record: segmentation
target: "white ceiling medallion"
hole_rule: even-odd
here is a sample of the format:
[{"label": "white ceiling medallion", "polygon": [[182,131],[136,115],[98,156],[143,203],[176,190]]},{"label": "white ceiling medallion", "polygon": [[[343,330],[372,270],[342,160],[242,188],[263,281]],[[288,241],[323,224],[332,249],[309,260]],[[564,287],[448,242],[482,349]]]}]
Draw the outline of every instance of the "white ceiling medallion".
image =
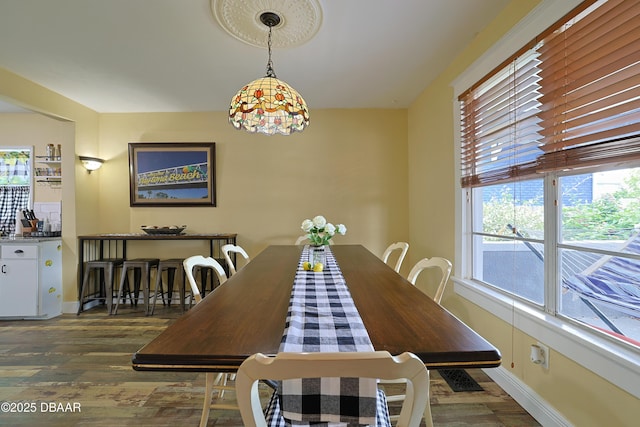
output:
[{"label": "white ceiling medallion", "polygon": [[268,12],[276,13],[281,19],[279,24],[273,27],[273,35],[272,46],[276,48],[286,48],[302,45],[311,39],[319,30],[322,20],[322,11],[318,0],[211,0],[212,13],[222,28],[235,38],[248,44],[262,48],[266,47],[268,28],[260,19],[261,14]]}]

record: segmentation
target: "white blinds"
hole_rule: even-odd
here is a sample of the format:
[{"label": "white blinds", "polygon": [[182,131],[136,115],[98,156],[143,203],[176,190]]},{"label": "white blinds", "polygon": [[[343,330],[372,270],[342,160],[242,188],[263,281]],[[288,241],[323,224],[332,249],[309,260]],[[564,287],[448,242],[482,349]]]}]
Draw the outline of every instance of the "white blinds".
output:
[{"label": "white blinds", "polygon": [[542,152],[538,147],[541,136],[539,122],[540,103],[539,64],[538,56],[533,48],[512,62],[500,72],[461,99],[462,117],[462,173],[464,186],[471,186],[487,182],[494,182],[535,172],[535,160]]},{"label": "white blinds", "polygon": [[564,169],[640,158],[640,35],[640,3],[621,0],[586,1],[555,24],[476,85],[460,96],[462,128],[462,185],[466,187],[498,182],[547,170]]}]

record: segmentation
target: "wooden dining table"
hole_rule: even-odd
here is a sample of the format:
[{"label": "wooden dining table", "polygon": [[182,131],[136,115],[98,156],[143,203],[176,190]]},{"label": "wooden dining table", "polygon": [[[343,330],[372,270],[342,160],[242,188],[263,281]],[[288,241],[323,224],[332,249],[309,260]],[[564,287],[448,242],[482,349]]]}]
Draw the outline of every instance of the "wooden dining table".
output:
[{"label": "wooden dining table", "polygon": [[[247,357],[258,352],[269,355],[277,354],[283,335],[295,273],[301,256],[302,246],[277,245],[268,247],[230,278],[133,355],[132,362],[133,369],[141,371],[199,371],[234,372]],[[486,340],[388,266],[362,245],[332,245],[331,250],[340,268],[375,350],[385,350],[393,354],[412,352],[422,360],[429,369],[454,368],[486,368],[499,366],[501,362],[500,352]]]}]

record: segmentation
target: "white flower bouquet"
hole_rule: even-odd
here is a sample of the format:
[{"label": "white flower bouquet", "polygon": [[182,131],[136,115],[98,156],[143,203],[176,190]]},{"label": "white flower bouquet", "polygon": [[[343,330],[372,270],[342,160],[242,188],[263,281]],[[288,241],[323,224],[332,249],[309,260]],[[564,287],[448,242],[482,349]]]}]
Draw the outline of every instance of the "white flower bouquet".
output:
[{"label": "white flower bouquet", "polygon": [[337,233],[342,235],[346,234],[347,230],[345,224],[339,224],[336,226],[326,221],[325,217],[318,215],[311,220],[306,218],[302,223],[301,228],[306,234],[312,245],[327,245],[333,236]]}]

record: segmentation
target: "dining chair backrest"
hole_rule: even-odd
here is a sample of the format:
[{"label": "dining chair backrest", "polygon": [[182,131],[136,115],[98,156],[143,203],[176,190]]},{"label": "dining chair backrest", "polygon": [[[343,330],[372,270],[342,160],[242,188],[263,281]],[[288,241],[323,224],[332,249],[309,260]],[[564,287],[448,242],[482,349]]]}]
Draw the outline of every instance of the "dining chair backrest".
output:
[{"label": "dining chair backrest", "polygon": [[193,297],[195,300],[196,304],[202,300],[198,285],[193,273],[193,268],[197,266],[204,267],[209,267],[214,270],[218,278],[220,285],[224,283],[227,279],[226,273],[221,265],[214,259],[210,257],[204,257],[200,255],[196,255],[185,259],[183,265],[186,276],[190,284]]},{"label": "dining chair backrest", "polygon": [[230,275],[236,274],[236,268],[230,256],[230,252],[239,254],[245,259],[245,263],[250,261],[250,258],[246,252],[243,248],[237,245],[231,244],[227,244],[222,246],[222,252],[230,271]]},{"label": "dining chair backrest", "polygon": [[447,259],[440,257],[433,257],[431,258],[424,258],[417,262],[411,270],[407,278],[408,281],[415,285],[418,276],[424,269],[433,268],[438,268],[441,272],[441,279],[433,298],[436,303],[440,304],[444,291],[452,270],[452,263]]},{"label": "dining chair backrest", "polygon": [[343,377],[389,379],[405,378],[407,382],[406,399],[402,407],[397,427],[418,427],[426,410],[429,397],[429,374],[423,362],[413,354],[406,352],[395,357],[385,351],[375,351],[373,352],[343,352],[279,353],[275,356],[266,356],[260,353],[252,355],[243,362],[236,374],[236,395],[244,426],[266,427],[267,423],[261,405],[258,388],[258,381],[263,379],[284,380],[301,378]]},{"label": "dining chair backrest", "polygon": [[387,263],[390,255],[395,251],[399,251],[395,266],[394,265],[394,270],[399,273],[403,261],[406,255],[410,245],[406,242],[396,242],[389,245],[384,252],[382,258],[383,262]]}]

